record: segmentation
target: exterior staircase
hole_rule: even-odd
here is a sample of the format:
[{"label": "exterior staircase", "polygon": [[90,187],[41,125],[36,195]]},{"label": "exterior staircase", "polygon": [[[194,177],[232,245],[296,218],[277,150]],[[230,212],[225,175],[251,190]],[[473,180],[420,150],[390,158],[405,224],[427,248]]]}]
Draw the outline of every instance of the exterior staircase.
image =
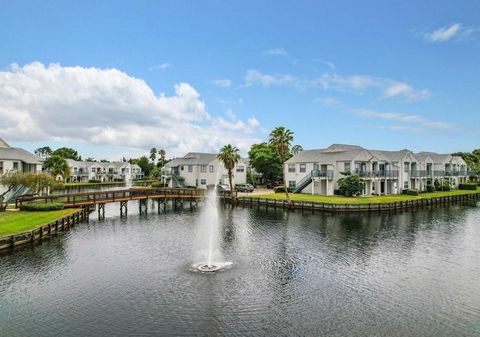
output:
[{"label": "exterior staircase", "polygon": [[180,180],[178,175],[174,174],[172,174],[172,179],[174,183],[177,186],[175,187],[179,187],[184,188],[185,186],[184,182],[183,182]]},{"label": "exterior staircase", "polygon": [[293,193],[299,193],[305,188],[312,183],[313,177],[318,176],[318,170],[313,170],[308,174],[301,180],[300,181],[293,190]]}]

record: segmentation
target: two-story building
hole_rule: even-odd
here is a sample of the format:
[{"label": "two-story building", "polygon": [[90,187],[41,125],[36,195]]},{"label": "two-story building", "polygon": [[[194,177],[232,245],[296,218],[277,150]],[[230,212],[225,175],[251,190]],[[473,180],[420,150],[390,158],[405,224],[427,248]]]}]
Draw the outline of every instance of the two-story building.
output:
[{"label": "two-story building", "polygon": [[66,180],[69,182],[87,182],[91,180],[96,180],[104,182],[107,181],[125,181],[127,182],[135,180],[142,179],[144,175],[141,169],[138,165],[125,162],[94,162],[78,161],[67,159],[67,162],[71,169],[71,176]]},{"label": "two-story building", "polygon": [[4,141],[0,138],[0,175],[12,171],[16,171],[25,173],[34,172],[32,173],[41,172],[42,168],[42,164],[39,158],[35,155],[23,149],[19,148],[14,148],[10,146]]},{"label": "two-story building", "polygon": [[[176,158],[166,164],[164,170],[169,176],[169,187],[188,186],[203,188],[207,188],[207,186],[214,186],[218,184],[228,184],[228,172],[223,165],[217,158],[217,154],[207,153],[196,153],[192,152],[187,154],[183,157]],[[246,159],[241,159],[239,163],[234,167],[233,171],[232,184],[242,184],[246,183],[247,163]]]},{"label": "two-story building", "polygon": [[425,190],[428,185],[433,185],[435,180],[448,180],[454,188],[467,179],[467,166],[461,157],[452,156],[448,154],[439,154],[431,152],[421,152],[416,154],[408,150],[393,151],[373,150],[368,150],[360,146],[354,145],[334,144],[325,149],[305,150],[300,152],[287,161],[285,166],[286,184],[293,192],[326,195],[335,195],[338,190],[338,180],[344,177],[347,172],[361,177],[365,182],[364,195],[372,195],[399,194],[405,189],[412,189]]}]

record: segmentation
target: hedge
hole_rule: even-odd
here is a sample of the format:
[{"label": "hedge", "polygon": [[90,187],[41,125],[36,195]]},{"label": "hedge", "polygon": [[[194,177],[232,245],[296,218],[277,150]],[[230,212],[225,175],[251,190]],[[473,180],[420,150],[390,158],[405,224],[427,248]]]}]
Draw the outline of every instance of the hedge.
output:
[{"label": "hedge", "polygon": [[469,183],[462,183],[464,184],[459,184],[458,189],[461,190],[476,190],[477,188],[477,184]]},{"label": "hedge", "polygon": [[426,191],[431,193],[434,192],[435,192],[435,186],[433,185],[427,185],[426,187]]},{"label": "hedge", "polygon": [[285,187],[283,186],[277,186],[273,188],[274,192],[275,193],[285,193]]},{"label": "hedge", "polygon": [[405,189],[402,191],[402,195],[403,194],[414,196],[418,196],[419,195],[419,191],[414,189]]},{"label": "hedge", "polygon": [[60,202],[51,202],[47,203],[39,202],[34,202],[30,203],[26,203],[20,206],[20,210],[25,211],[48,211],[61,210],[64,208],[64,204]]}]

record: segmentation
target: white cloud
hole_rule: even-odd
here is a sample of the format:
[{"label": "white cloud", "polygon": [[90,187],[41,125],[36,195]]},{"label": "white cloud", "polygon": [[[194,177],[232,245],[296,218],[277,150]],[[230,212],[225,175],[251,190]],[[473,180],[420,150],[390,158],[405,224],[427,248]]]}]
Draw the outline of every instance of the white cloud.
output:
[{"label": "white cloud", "polygon": [[455,24],[448,25],[437,29],[431,32],[424,33],[424,37],[427,41],[434,42],[443,42],[448,41],[455,38],[465,38],[474,33],[479,31],[479,28],[466,27],[459,23],[453,23]]},{"label": "white cloud", "polygon": [[175,93],[169,97],[163,93],[156,95],[148,85],[142,80],[115,69],[107,69],[75,67],[63,67],[58,64],[45,65],[35,62],[21,67],[14,64],[6,71],[0,72],[0,137],[12,141],[28,141],[32,142],[57,141],[146,149],[152,146],[163,147],[172,155],[181,155],[188,151],[217,151],[224,143],[232,143],[244,151],[257,140],[251,136],[255,129],[249,121],[238,121],[246,127],[223,127],[222,119],[209,114],[197,91],[187,83],[175,84]]},{"label": "white cloud", "polygon": [[216,79],[210,82],[212,83],[212,84],[217,86],[227,88],[231,86],[232,82],[230,79]]},{"label": "white cloud", "polygon": [[271,49],[267,50],[262,53],[263,55],[274,56],[287,56],[288,54],[286,50],[282,48],[274,48],[276,49]]},{"label": "white cloud", "polygon": [[165,69],[171,66],[169,63],[163,63],[161,64],[155,65],[149,68],[150,71],[156,70],[160,70]]},{"label": "white cloud", "polygon": [[443,121],[433,120],[427,118],[420,115],[409,114],[393,112],[383,112],[364,109],[359,110],[353,110],[357,115],[368,118],[392,121],[393,122],[404,123],[400,125],[396,125],[384,126],[384,128],[388,128],[396,130],[418,130],[416,131],[425,130],[445,130],[454,129],[455,125],[451,123]]},{"label": "white cloud", "polygon": [[350,92],[358,94],[364,94],[366,90],[375,89],[381,91],[381,97],[385,99],[397,97],[409,101],[424,99],[430,96],[430,91],[426,89],[417,89],[408,84],[390,79],[365,75],[354,75],[344,76],[333,73],[325,73],[316,78],[300,78],[290,74],[266,74],[254,69],[248,69],[244,76],[244,86],[247,87],[258,85],[265,87],[280,86],[289,86],[301,88],[319,88],[325,90],[334,90],[342,92]]}]

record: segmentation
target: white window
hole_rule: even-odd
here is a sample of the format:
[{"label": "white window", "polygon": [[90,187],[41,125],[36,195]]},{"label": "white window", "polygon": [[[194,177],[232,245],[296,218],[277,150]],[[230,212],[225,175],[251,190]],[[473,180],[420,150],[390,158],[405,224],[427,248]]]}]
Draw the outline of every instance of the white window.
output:
[{"label": "white window", "polygon": [[206,185],[206,179],[201,179],[201,185]]},{"label": "white window", "polygon": [[193,165],[188,165],[188,172],[193,172]]},{"label": "white window", "polygon": [[305,173],[306,171],[306,164],[304,163],[302,164],[300,164],[299,168],[299,172],[301,173]]},{"label": "white window", "polygon": [[404,189],[408,189],[409,187],[409,183],[410,182],[406,181],[404,183]]},{"label": "white window", "polygon": [[288,186],[291,190],[292,189],[296,187],[296,181],[289,181]]},{"label": "white window", "polygon": [[214,167],[215,166],[211,165],[209,167],[209,172],[212,173],[214,172]]},{"label": "white window", "polygon": [[351,163],[349,162],[345,162],[344,165],[344,172],[350,172],[351,170]]},{"label": "white window", "polygon": [[201,174],[202,173],[206,173],[207,171],[207,165],[202,164],[200,167]]},{"label": "white window", "polygon": [[13,162],[13,170],[18,170],[19,165],[18,164],[20,163],[16,162]]},{"label": "white window", "polygon": [[410,163],[409,162],[405,162],[404,165],[404,172],[409,172]]},{"label": "white window", "polygon": [[288,172],[290,173],[294,173],[295,171],[295,164],[288,164]]},{"label": "white window", "polygon": [[244,166],[237,166],[236,168],[236,172],[244,172]]}]

